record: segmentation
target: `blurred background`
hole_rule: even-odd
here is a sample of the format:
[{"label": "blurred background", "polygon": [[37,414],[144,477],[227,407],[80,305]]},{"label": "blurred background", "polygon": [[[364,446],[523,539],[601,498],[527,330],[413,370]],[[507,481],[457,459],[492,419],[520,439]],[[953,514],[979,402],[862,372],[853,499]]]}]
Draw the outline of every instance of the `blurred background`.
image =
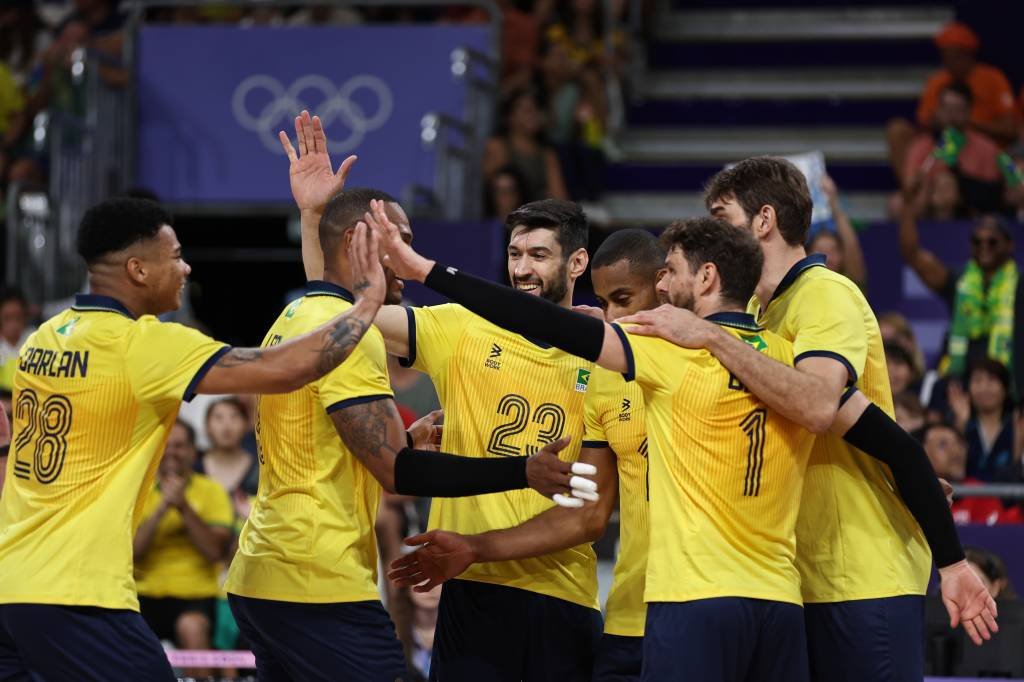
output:
[{"label": "blurred background", "polygon": [[[278,136],[304,107],[323,118],[334,163],[358,153],[348,186],[374,186],[398,196],[412,219],[416,247],[421,253],[497,279],[505,279],[505,215],[522,203],[551,196],[583,203],[591,223],[591,252],[611,231],[625,226],[659,230],[672,220],[704,213],[702,186],[722,166],[756,154],[786,155],[805,172],[816,205],[808,250],[828,254],[828,264],[861,285],[880,319],[899,421],[924,442],[936,471],[957,487],[953,510],[973,562],[999,600],[1002,633],[980,650],[947,629],[941,604],[932,603],[927,661],[933,675],[1024,677],[1024,612],[1017,607],[1014,586],[1024,586],[1024,419],[1017,403],[1024,388],[1024,300],[1018,275],[1024,202],[1024,62],[1019,55],[1024,4],[991,0],[904,0],[866,4],[840,0],[511,0],[311,2],[180,0],[1,0],[0,5],[0,194],[4,288],[0,296],[0,398],[9,400],[13,357],[29,332],[85,287],[85,271],[75,254],[74,237],[83,209],[107,197],[126,194],[152,198],[169,206],[192,273],[187,304],[170,319],[202,328],[231,343],[256,345],[286,301],[303,286],[298,224]],[[222,481],[239,521],[245,518],[256,466],[252,453],[251,400],[188,406],[182,417],[195,429],[192,459],[248,457],[245,477]],[[425,670],[436,603],[388,590],[388,601],[412,661]],[[378,530],[385,559],[400,551],[399,538],[425,523],[427,502],[396,498],[385,501]],[[394,365],[392,379],[409,421],[437,406],[429,379]],[[968,352],[950,357],[946,340],[951,326],[968,328]],[[230,650],[244,644],[214,621],[209,642]],[[984,302],[984,320],[969,322],[963,303],[969,296]],[[607,574],[617,541],[614,529],[600,546]],[[435,303],[432,293],[410,285],[409,304]],[[593,302],[587,277],[577,286],[577,303]]]}]

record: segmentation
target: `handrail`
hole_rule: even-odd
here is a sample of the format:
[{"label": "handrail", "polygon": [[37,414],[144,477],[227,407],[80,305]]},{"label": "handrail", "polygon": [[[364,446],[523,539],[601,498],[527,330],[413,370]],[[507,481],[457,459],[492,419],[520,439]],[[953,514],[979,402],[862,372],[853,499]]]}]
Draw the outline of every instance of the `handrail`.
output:
[{"label": "handrail", "polygon": [[1017,484],[1007,483],[986,484],[978,485],[968,485],[953,483],[953,498],[994,497],[1008,499],[1013,499],[1017,500],[1024,499],[1024,483]]}]

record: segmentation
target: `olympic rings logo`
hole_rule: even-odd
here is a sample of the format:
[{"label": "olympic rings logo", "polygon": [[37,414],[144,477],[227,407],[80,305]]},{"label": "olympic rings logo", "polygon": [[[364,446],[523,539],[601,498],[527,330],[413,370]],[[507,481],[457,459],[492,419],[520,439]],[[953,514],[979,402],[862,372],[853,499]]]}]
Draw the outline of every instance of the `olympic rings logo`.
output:
[{"label": "olympic rings logo", "polygon": [[[347,153],[361,144],[367,133],[381,128],[389,119],[393,111],[393,95],[387,84],[378,77],[367,74],[354,76],[339,87],[323,76],[310,74],[299,78],[287,89],[273,76],[257,74],[244,79],[236,88],[232,97],[232,111],[236,120],[244,129],[257,133],[261,141],[270,152],[284,154],[276,132],[281,129],[289,130],[292,118],[304,109],[314,110],[302,98],[303,93],[318,92],[322,100],[312,100],[317,104],[315,109],[326,129],[331,128],[328,144],[329,151],[338,154]],[[376,111],[371,116],[351,97],[360,90],[371,92],[377,103]],[[254,115],[249,109],[247,100],[251,94],[261,91],[270,95],[270,102]],[[346,128],[349,133],[339,135],[338,130]]]}]

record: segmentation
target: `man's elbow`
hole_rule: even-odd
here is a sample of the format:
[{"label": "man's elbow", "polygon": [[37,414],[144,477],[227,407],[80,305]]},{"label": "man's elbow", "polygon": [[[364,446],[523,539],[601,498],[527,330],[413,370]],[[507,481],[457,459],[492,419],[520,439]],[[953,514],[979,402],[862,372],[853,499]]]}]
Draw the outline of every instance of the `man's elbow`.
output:
[{"label": "man's elbow", "polygon": [[586,514],[583,529],[586,542],[596,542],[605,535],[609,522],[609,514],[595,510]]},{"label": "man's elbow", "polygon": [[818,406],[809,412],[803,425],[807,430],[816,435],[820,435],[829,431],[835,419],[838,412],[838,402],[834,405],[828,402],[820,402]]}]

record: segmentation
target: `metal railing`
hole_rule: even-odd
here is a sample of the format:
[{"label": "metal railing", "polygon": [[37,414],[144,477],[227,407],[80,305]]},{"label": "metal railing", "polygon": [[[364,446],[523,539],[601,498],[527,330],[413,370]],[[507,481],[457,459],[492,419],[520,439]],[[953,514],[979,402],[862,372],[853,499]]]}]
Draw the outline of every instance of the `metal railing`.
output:
[{"label": "metal railing", "polygon": [[1004,499],[1024,500],[1024,483],[1017,484],[1005,483],[994,484],[974,485],[952,484],[954,499],[985,497],[992,497]]}]

